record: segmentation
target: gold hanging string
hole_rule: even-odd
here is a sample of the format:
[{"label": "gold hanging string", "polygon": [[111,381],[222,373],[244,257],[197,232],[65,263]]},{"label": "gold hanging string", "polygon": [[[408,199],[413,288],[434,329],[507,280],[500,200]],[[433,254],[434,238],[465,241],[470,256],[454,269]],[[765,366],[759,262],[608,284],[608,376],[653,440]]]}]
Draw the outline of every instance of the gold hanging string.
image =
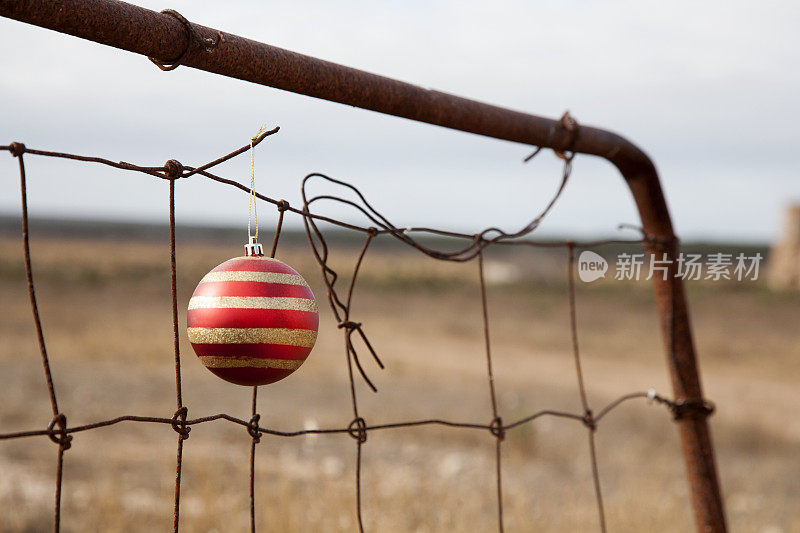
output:
[{"label": "gold hanging string", "polygon": [[[266,131],[265,126],[262,125],[259,129],[255,136],[251,137],[250,145],[251,165],[251,173],[250,188],[249,203],[248,226],[248,241],[252,243],[251,239],[258,240],[258,234],[257,201],[255,186],[255,173],[254,150],[254,144],[260,135]],[[251,221],[255,221],[255,235],[251,234]]]}]

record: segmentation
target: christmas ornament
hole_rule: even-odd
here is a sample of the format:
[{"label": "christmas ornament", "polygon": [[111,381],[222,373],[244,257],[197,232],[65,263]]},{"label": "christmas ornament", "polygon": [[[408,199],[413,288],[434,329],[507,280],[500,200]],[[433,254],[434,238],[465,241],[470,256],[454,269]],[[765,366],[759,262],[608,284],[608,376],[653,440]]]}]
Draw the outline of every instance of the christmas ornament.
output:
[{"label": "christmas ornament", "polygon": [[251,239],[247,256],[232,258],[217,266],[200,281],[189,302],[187,321],[189,339],[196,354],[209,370],[223,379],[239,385],[262,385],[275,382],[287,376],[300,367],[311,351],[316,340],[318,325],[318,308],[313,293],[301,275],[281,261],[252,252],[254,248],[260,252],[260,246]]},{"label": "christmas ornament", "polygon": [[251,140],[251,173],[250,218],[255,212],[255,235],[250,235],[250,219],[248,225],[249,242],[245,246],[245,256],[233,258],[220,264],[203,277],[189,301],[187,320],[188,337],[195,352],[206,368],[226,381],[241,385],[253,386],[273,383],[291,374],[305,361],[316,341],[318,326],[318,308],[313,294],[303,277],[288,265],[271,257],[264,257],[261,245],[257,243],[258,225],[255,202],[254,163]]}]

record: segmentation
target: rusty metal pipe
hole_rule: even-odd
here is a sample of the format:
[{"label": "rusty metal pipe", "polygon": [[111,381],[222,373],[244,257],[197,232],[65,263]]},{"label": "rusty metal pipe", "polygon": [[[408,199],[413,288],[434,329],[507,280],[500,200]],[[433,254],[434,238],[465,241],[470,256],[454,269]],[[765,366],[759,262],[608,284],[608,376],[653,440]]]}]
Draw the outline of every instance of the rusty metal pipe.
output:
[{"label": "rusty metal pipe", "polygon": [[[223,32],[223,41],[211,54],[193,46],[181,62],[185,66],[305,95],[454,129],[506,140],[564,150],[569,148],[570,134],[556,121],[482,103],[328,62]],[[122,2],[110,0],[0,0],[0,15],[17,20],[169,62],[179,57],[188,44],[184,26],[174,17]],[[634,163],[639,167],[652,167],[649,158],[635,146],[614,133],[582,125],[577,141],[572,148],[579,152],[605,157],[619,166]],[[200,37],[217,40],[218,30],[193,24]]]},{"label": "rusty metal pipe", "polygon": [[[653,245],[651,251],[676,257],[678,247],[656,169],[646,154],[621,136],[599,128],[580,126],[576,135],[567,130],[560,122],[459,97],[339,65],[198,25],[192,25],[199,37],[216,41],[222,34],[222,39],[211,52],[193,44],[183,24],[175,17],[114,0],[0,0],[0,15],[13,19],[169,62],[181,58],[182,65],[267,86],[404,118],[504,140],[603,157],[615,165],[625,178],[636,201],[645,233],[667,244]],[[655,279],[655,291],[676,402],[701,406],[703,397],[682,281],[675,277],[667,280]],[[707,411],[689,408],[678,422],[698,531],[721,532],[726,530],[724,512],[707,421]]]}]

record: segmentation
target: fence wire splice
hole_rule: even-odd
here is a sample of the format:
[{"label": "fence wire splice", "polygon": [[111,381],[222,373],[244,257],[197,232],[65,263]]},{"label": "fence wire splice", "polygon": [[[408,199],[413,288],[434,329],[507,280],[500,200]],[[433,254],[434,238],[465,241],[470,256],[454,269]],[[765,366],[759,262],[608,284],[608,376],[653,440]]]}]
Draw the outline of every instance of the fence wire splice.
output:
[{"label": "fence wire splice", "polygon": [[[238,182],[212,174],[208,170],[256,146],[280,128],[276,128],[258,136],[249,144],[206,164],[193,168],[172,159],[160,167],[147,167],[95,157],[31,149],[17,142],[0,148],[18,159],[21,197],[21,215],[24,259],[31,305],[53,417],[46,429],[31,430],[0,434],[0,440],[47,436],[58,445],[54,514],[54,530],[59,532],[61,516],[61,491],[64,455],[75,434],[127,422],[169,424],[178,435],[174,500],[174,532],[179,530],[181,471],[184,442],[189,436],[192,426],[222,420],[244,427],[251,438],[249,474],[250,492],[249,506],[251,531],[255,531],[255,451],[262,435],[293,437],[308,435],[350,435],[357,445],[355,474],[356,514],[359,531],[364,531],[362,512],[362,450],[369,432],[428,426],[487,431],[496,441],[495,465],[498,531],[503,531],[502,444],[507,432],[543,417],[555,417],[579,422],[588,428],[592,474],[597,501],[600,531],[606,531],[594,436],[600,421],[620,405],[637,398],[667,406],[676,420],[695,410],[713,411],[713,404],[689,405],[685,402],[675,402],[652,391],[623,394],[592,415],[587,398],[578,346],[574,279],[574,253],[576,248],[609,244],[660,243],[646,233],[638,240],[613,239],[582,242],[542,242],[523,238],[536,229],[558,200],[570,176],[574,153],[555,152],[564,162],[562,177],[558,188],[541,213],[519,231],[509,234],[494,226],[474,235],[423,227],[397,227],[377,211],[354,185],[314,172],[303,179],[301,189],[303,205],[299,210],[284,200],[276,200],[254,191],[256,198],[277,206],[278,218],[270,256],[275,256],[286,211],[301,215],[311,250],[320,267],[330,307],[343,336],[353,417],[346,427],[282,431],[261,426],[257,406],[258,387],[252,387],[251,417],[247,420],[223,413],[190,419],[182,398],[182,388],[177,297],[177,272],[175,246],[175,182],[196,175],[251,193],[250,188]],[[59,411],[35,293],[31,262],[24,158],[27,154],[101,164],[122,170],[138,172],[169,181],[169,227],[171,296],[176,386],[176,412],[170,417],[127,415],[78,426],[68,426],[66,415]],[[378,391],[364,369],[353,339],[354,331],[379,368],[385,367],[364,331],[363,323],[354,321],[351,312],[354,289],[361,266],[372,241],[382,235],[390,236],[434,259],[455,262],[477,260],[489,391],[493,419],[488,424],[440,419],[426,419],[370,425],[359,415],[354,368],[370,389]],[[486,283],[484,273],[484,250],[491,245],[510,245],[544,247],[563,247],[567,251],[568,297],[573,353],[582,409],[581,413],[545,409],[505,424],[497,407],[496,386],[493,374]],[[355,263],[345,297],[340,296],[335,285],[339,274],[328,264],[329,249],[318,221],[365,234],[365,240]],[[372,225],[365,227],[310,212],[312,204],[320,201],[333,201],[350,206],[367,218]],[[313,179],[338,186],[355,195],[358,201],[327,194],[308,196],[307,187]],[[423,244],[414,234],[441,236],[465,240],[467,244],[455,250],[441,250]],[[566,113],[561,121],[568,130],[577,132],[577,123]],[[540,152],[540,147],[526,161]]]}]

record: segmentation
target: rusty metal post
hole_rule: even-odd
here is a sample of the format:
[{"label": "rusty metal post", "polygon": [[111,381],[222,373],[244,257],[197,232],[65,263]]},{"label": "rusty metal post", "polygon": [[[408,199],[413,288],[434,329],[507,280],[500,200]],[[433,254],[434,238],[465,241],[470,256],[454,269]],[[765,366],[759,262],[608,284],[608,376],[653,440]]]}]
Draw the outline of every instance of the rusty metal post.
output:
[{"label": "rusty metal post", "polygon": [[655,169],[643,174],[623,173],[635,199],[645,232],[659,241],[649,245],[649,253],[659,255],[666,253],[670,263],[669,275],[665,279],[653,276],[656,300],[672,383],[674,399],[678,408],[675,413],[680,435],[698,532],[726,532],[726,525],[721,493],[715,463],[714,452],[706,417],[712,412],[703,395],[682,279],[674,275],[675,260],[679,252],[679,244],[673,232],[670,219]]},{"label": "rusty metal post", "polygon": [[[658,241],[650,247],[650,253],[666,253],[674,259],[679,251],[656,169],[648,156],[632,143],[617,134],[598,128],[582,126],[574,133],[559,122],[435,91],[321,60],[195,24],[190,32],[178,18],[115,0],[0,0],[0,15],[168,62],[179,61],[185,66],[301,94],[426,123],[505,140],[603,157],[615,165],[626,179],[637,205],[645,232]],[[676,412],[698,532],[726,532],[724,511],[707,420],[709,410],[703,397],[682,281],[674,276],[667,279],[655,279],[655,291],[676,402],[681,408]],[[214,47],[201,46],[202,42],[214,42]]]}]

